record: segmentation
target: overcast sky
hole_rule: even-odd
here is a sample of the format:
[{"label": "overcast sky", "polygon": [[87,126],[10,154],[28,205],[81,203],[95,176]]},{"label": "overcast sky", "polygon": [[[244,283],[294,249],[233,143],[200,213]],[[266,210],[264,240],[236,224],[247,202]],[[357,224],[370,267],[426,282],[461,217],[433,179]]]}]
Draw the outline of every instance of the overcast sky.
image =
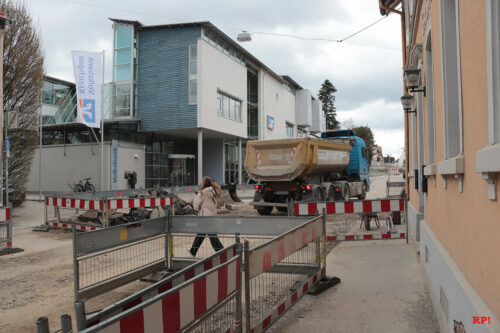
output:
[{"label": "overcast sky", "polygon": [[[313,1],[279,0],[224,0],[170,0],[166,1],[150,0],[135,1],[129,0],[29,0],[28,4],[35,22],[39,25],[45,50],[45,70],[48,75],[74,82],[70,50],[106,51],[106,81],[111,81],[112,32],[109,17],[136,20],[146,25],[199,21],[210,21],[235,40],[241,30],[259,32],[295,35],[306,38],[340,40],[382,18],[378,8],[378,0],[317,0]],[[403,113],[400,102],[402,87],[400,19],[399,15],[391,15],[375,25],[341,43],[322,41],[305,41],[301,39],[253,33],[253,41],[241,45],[278,74],[287,74],[304,87],[310,89],[315,96],[324,80],[328,79],[337,87],[336,102],[338,119],[342,122],[350,119],[359,125],[368,125],[374,130],[376,143],[382,146],[384,154],[390,153],[399,157],[399,150],[404,146]]]}]

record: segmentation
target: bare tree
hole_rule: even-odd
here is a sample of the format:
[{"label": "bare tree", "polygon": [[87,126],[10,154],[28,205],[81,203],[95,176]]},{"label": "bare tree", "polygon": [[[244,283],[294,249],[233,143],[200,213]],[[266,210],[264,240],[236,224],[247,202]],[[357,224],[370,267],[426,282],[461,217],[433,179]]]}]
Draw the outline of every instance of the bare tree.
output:
[{"label": "bare tree", "polygon": [[41,107],[41,92],[43,84],[43,55],[39,29],[34,25],[26,5],[22,2],[15,2],[11,0],[0,0],[0,9],[11,21],[4,40],[4,51],[3,55],[4,69],[3,73],[4,87],[4,96],[3,103],[4,111],[15,111],[17,115],[17,129],[9,130],[8,136],[11,142],[11,156],[9,160],[9,188],[14,190],[11,198],[14,205],[18,205],[24,201],[25,195],[25,188],[28,178],[37,141],[38,113]]}]

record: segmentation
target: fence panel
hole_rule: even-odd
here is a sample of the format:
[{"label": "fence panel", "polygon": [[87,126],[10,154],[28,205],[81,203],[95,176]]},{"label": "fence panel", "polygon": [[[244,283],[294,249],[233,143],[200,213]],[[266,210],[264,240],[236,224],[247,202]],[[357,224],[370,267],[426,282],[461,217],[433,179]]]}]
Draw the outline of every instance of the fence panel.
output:
[{"label": "fence panel", "polygon": [[0,207],[0,250],[12,248],[12,230],[11,211],[11,207]]},{"label": "fence panel", "polygon": [[248,242],[245,242],[245,287],[245,311],[246,315],[245,324],[247,332],[259,332],[265,330],[273,323],[305,293],[310,288],[318,282],[325,273],[324,267],[325,263],[323,259],[326,255],[325,247],[319,246],[324,227],[324,218],[317,217],[253,249],[249,250]]},{"label": "fence panel", "polygon": [[168,266],[168,239],[166,235],[168,218],[164,217],[145,221],[138,223],[133,223],[82,233],[73,232],[73,243],[75,300],[91,298],[164,268]]},{"label": "fence panel", "polygon": [[[165,291],[129,308],[121,313],[82,331],[87,333],[104,331],[108,333],[124,333],[135,332],[139,333],[160,332],[177,332],[183,329],[200,327],[200,320],[207,320],[206,313],[218,313],[214,309],[226,300],[236,297],[241,283],[241,255],[237,255],[226,262],[210,269],[177,286]],[[219,320],[219,330],[225,332],[231,328],[232,323]],[[214,323],[215,319],[210,317],[209,322]]]},{"label": "fence panel", "polygon": [[[122,190],[120,191],[111,191],[91,193],[76,193],[53,195],[48,195],[45,197],[44,218],[43,223],[47,226],[66,229],[71,229],[74,227],[80,231],[91,231],[111,226],[115,217],[110,213],[123,209],[164,207],[173,205],[173,197],[150,197],[136,198],[137,195],[146,193],[146,190]],[[121,196],[135,196],[131,198],[124,198]]]},{"label": "fence panel", "polygon": [[327,215],[327,221],[326,225],[327,233],[327,240],[332,241],[368,240],[385,239],[403,239],[407,238],[407,223],[404,217],[405,207],[405,199],[382,199],[380,200],[350,201],[344,202],[325,202],[293,203],[294,215],[299,216],[316,215],[324,210]]},{"label": "fence panel", "polygon": [[209,257],[194,263],[187,267],[139,291],[110,306],[88,316],[81,315],[85,317],[81,328],[86,328],[96,324],[128,309],[135,305],[145,301],[157,295],[181,284],[200,274],[209,270],[212,268],[225,263],[237,255],[237,244],[233,244]]}]

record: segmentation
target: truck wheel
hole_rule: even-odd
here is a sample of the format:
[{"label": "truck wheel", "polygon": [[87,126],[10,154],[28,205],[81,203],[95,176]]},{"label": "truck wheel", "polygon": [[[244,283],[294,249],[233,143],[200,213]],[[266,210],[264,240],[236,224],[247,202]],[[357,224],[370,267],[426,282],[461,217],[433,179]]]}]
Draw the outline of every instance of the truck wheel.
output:
[{"label": "truck wheel", "polygon": [[349,187],[346,183],[346,185],[344,185],[343,190],[343,200],[345,201],[349,201],[350,196],[350,192]]},{"label": "truck wheel", "polygon": [[271,206],[255,206],[255,208],[260,215],[270,215],[273,209],[273,207]]},{"label": "truck wheel", "polygon": [[328,202],[332,202],[336,200],[335,197],[335,191],[333,186],[329,186],[327,194],[327,198],[326,199]]},{"label": "truck wheel", "polygon": [[323,201],[323,193],[320,187],[315,187],[313,191],[313,199],[318,202]]},{"label": "truck wheel", "polygon": [[365,216],[364,219],[365,219],[364,224],[365,224],[365,228],[368,232],[370,229],[370,222],[369,218]]},{"label": "truck wheel", "polygon": [[366,182],[363,182],[362,187],[362,191],[361,195],[358,196],[358,199],[363,200],[366,198],[367,189],[367,185]]}]

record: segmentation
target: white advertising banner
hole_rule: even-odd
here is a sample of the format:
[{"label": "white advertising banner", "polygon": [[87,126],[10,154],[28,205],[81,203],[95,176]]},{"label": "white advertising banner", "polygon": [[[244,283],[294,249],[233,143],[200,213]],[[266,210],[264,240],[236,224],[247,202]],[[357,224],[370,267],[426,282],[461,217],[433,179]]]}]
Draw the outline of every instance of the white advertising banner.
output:
[{"label": "white advertising banner", "polygon": [[90,52],[72,51],[73,63],[77,97],[77,121],[86,125],[89,127],[100,128],[101,117],[102,81],[102,60],[103,54]]}]

